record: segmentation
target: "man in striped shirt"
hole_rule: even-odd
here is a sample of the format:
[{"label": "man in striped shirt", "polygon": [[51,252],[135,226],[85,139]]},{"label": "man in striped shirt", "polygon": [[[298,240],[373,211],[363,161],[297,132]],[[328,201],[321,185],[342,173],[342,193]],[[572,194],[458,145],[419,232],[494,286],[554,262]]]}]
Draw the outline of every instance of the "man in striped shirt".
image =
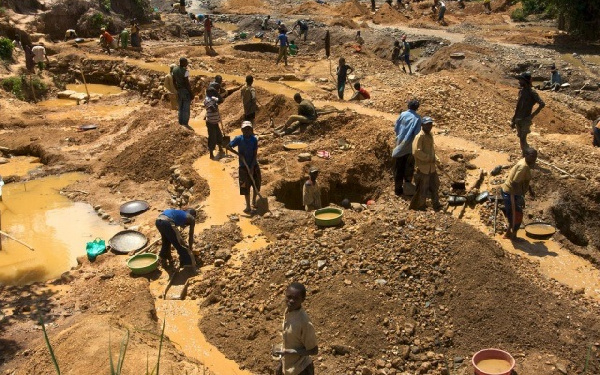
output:
[{"label": "man in striped shirt", "polygon": [[206,92],[206,97],[204,101],[204,105],[206,110],[206,124],[208,131],[208,146],[210,154],[210,158],[214,159],[214,154],[215,146],[218,146],[219,150],[219,155],[221,155],[223,151],[222,147],[223,139],[223,135],[219,127],[221,121],[218,104],[219,103],[218,94],[214,88],[209,87]]}]

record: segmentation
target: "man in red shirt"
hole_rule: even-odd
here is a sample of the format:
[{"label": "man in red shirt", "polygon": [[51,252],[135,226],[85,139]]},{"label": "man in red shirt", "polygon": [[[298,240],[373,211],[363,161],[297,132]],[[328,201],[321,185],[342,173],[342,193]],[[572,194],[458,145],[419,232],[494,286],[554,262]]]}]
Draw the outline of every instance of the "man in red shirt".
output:
[{"label": "man in red shirt", "polygon": [[363,88],[361,88],[360,82],[356,82],[354,85],[354,89],[356,90],[354,94],[349,100],[361,100],[370,99],[370,94]]},{"label": "man in red shirt", "polygon": [[101,28],[101,36],[100,38],[102,47],[106,50],[109,55],[111,54],[111,48],[116,49],[117,47],[116,42],[113,36],[108,32],[107,32],[105,28]]}]

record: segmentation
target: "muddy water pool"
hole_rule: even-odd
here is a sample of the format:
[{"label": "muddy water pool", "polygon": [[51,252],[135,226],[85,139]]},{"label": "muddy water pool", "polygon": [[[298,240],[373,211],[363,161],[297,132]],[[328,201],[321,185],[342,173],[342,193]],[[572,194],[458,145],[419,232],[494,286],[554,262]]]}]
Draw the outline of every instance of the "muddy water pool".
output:
[{"label": "muddy water pool", "polygon": [[[118,94],[123,92],[120,87],[116,86],[100,84],[87,84],[87,88],[90,94],[96,94],[107,95]],[[65,89],[75,91],[81,93],[86,93],[86,88],[84,84],[68,84]]]},{"label": "muddy water pool", "polygon": [[84,255],[86,243],[92,241],[97,237],[107,240],[118,231],[120,227],[107,224],[98,217],[90,205],[78,202],[72,202],[66,197],[59,194],[59,190],[82,178],[82,174],[72,173],[59,176],[53,176],[31,181],[4,185],[3,190],[3,199],[0,203],[1,227],[3,231],[33,247],[34,251],[10,239],[3,237],[0,253],[0,284],[21,285],[55,278],[76,265],[76,257]]},{"label": "muddy water pool", "polygon": [[10,158],[8,163],[4,164],[0,164],[0,176],[9,176],[13,175],[18,176],[25,176],[30,172],[42,166],[38,157],[30,156],[20,156],[16,157]]}]

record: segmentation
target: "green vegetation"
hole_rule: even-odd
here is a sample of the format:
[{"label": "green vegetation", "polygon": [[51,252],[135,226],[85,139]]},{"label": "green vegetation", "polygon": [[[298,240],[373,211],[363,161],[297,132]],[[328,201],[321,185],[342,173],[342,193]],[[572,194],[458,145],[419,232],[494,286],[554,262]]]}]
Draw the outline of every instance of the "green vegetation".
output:
[{"label": "green vegetation", "polygon": [[522,22],[526,21],[526,15],[523,9],[521,8],[516,8],[511,14],[511,19],[516,22]]},{"label": "green vegetation", "polygon": [[5,16],[6,12],[6,8],[2,7],[0,7],[0,16]]},{"label": "green vegetation", "polygon": [[15,76],[14,77],[10,77],[3,79],[0,83],[4,90],[8,91],[15,95],[18,99],[22,100],[24,99],[23,84],[23,78]]},{"label": "green vegetation", "polygon": [[95,29],[100,29],[105,26],[104,25],[105,19],[103,14],[99,12],[96,12],[91,18],[91,27]]},{"label": "green vegetation", "polygon": [[112,7],[111,0],[101,0],[101,2],[100,4],[103,9],[108,12],[110,12]]},{"label": "green vegetation", "polygon": [[[564,29],[570,32],[591,40],[600,38],[600,2],[597,0],[521,0],[523,17],[526,17],[531,14],[540,14],[546,17],[554,17],[558,16],[559,28]],[[519,21],[520,14],[517,8],[511,16],[515,21]]]},{"label": "green vegetation", "polygon": [[11,60],[14,47],[11,40],[7,38],[3,37],[0,37],[0,59],[5,60]]},{"label": "green vegetation", "polygon": [[[130,333],[127,328],[126,331],[121,342],[120,347],[119,354],[116,365],[113,361],[111,347],[110,332],[109,335],[109,345],[108,350],[110,369],[110,375],[121,375],[127,349],[129,341]],[[160,341],[157,362],[152,371],[149,371],[149,361],[147,356],[146,375],[159,375],[159,368],[165,329],[165,321],[164,318],[160,337]],[[60,375],[60,369],[51,344],[50,343],[44,324],[42,317],[40,315],[39,322],[42,328],[45,341],[57,374]]]}]

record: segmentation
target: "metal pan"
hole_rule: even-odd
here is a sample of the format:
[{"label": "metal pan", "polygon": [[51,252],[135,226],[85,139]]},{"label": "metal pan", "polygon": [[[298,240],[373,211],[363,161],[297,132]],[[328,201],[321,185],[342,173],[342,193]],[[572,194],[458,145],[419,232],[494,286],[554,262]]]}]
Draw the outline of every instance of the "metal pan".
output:
[{"label": "metal pan", "polygon": [[449,206],[460,206],[467,202],[467,198],[462,196],[450,195],[447,200]]},{"label": "metal pan", "polygon": [[548,223],[542,222],[535,222],[526,225],[524,229],[528,237],[536,239],[548,239],[554,235],[557,229],[552,225]]},{"label": "metal pan", "polygon": [[488,200],[490,195],[488,191],[485,191],[477,195],[475,199],[476,203],[482,203]]},{"label": "metal pan", "polygon": [[119,254],[127,254],[133,251],[138,250],[142,248],[146,245],[148,241],[147,237],[143,234],[137,231],[131,230],[125,230],[119,232],[112,237],[109,241],[109,245],[112,251]]},{"label": "metal pan", "polygon": [[134,201],[126,202],[120,206],[120,215],[128,217],[138,215],[148,210],[150,205],[145,201],[141,200],[136,200]]},{"label": "metal pan", "polygon": [[88,124],[90,125],[83,125],[79,127],[79,130],[82,131],[92,130],[97,129],[98,125],[92,124]]}]

